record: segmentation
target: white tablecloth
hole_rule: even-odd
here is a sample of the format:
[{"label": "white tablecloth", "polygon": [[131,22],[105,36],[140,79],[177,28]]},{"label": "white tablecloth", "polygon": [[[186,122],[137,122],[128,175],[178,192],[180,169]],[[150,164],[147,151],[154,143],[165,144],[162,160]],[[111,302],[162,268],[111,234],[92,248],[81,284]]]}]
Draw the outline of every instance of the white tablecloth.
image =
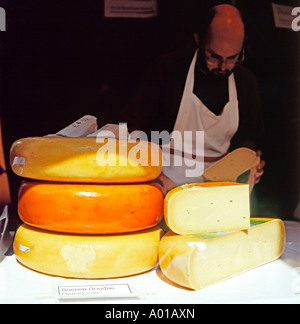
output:
[{"label": "white tablecloth", "polygon": [[66,303],[66,301],[57,298],[55,291],[59,285],[70,286],[94,285],[106,283],[127,283],[134,287],[136,293],[136,297],[125,299],[120,298],[106,299],[73,300],[68,302],[115,304],[175,304],[188,305],[218,303],[269,303],[284,304],[289,303],[300,304],[300,223],[294,222],[285,222],[287,233],[287,243],[285,252],[281,259],[222,282],[200,291],[190,291],[173,284],[162,274],[159,268],[144,274],[127,278],[107,280],[80,280],[66,279],[48,276],[30,270],[22,266],[16,261],[15,256],[6,257],[0,265],[0,303],[32,303],[36,304],[49,303]]}]

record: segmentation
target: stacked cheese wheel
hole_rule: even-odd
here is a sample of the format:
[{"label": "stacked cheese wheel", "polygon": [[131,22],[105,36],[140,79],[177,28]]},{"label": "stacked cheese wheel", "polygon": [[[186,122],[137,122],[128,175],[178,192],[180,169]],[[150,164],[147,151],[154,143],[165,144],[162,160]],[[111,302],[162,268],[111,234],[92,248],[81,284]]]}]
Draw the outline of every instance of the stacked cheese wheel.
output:
[{"label": "stacked cheese wheel", "polygon": [[165,200],[165,219],[171,230],[161,239],[159,255],[161,269],[166,277],[177,284],[196,290],[204,288],[219,281],[226,279],[279,258],[283,254],[285,243],[285,230],[284,223],[278,219],[258,219],[250,218],[249,205],[249,186],[230,182],[223,182],[219,183],[206,183],[195,185],[189,185],[177,188],[168,193]]},{"label": "stacked cheese wheel", "polygon": [[162,154],[160,148],[153,143],[141,142],[134,144],[127,141],[108,139],[102,143],[97,143],[94,138],[35,137],[22,139],[14,143],[11,149],[11,167],[17,175],[27,178],[20,186],[18,208],[20,217],[24,223],[17,231],[14,244],[14,251],[19,262],[34,270],[51,275],[73,278],[112,278],[138,274],[152,269],[158,263],[158,248],[163,231],[158,227],[163,215],[163,193],[159,186],[152,182],[160,175],[162,168]]}]

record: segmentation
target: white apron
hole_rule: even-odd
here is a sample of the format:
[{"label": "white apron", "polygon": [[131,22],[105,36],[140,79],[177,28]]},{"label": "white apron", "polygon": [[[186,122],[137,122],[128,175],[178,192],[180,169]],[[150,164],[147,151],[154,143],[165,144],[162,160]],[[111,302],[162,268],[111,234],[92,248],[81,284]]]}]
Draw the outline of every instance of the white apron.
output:
[{"label": "white apron", "polygon": [[[217,116],[206,107],[194,93],[194,75],[198,52],[197,50],[194,57],[189,70],[181,103],[170,144],[163,146],[163,158],[164,162],[163,173],[172,180],[179,186],[185,184],[203,182],[202,173],[207,168],[213,163],[228,153],[231,140],[234,135],[237,131],[239,126],[239,115],[237,93],[235,81],[233,73],[229,78],[229,101],[225,106],[221,115]],[[180,144],[179,133],[182,137],[182,141]]]}]

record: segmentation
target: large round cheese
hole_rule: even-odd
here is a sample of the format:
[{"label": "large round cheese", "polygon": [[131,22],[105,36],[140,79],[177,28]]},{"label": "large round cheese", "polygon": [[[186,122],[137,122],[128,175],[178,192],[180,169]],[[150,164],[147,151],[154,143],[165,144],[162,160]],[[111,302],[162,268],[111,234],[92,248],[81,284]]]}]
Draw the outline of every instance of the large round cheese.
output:
[{"label": "large round cheese", "polygon": [[33,228],[23,224],[17,231],[14,242],[14,251],[17,259],[20,263],[33,270],[50,275],[69,278],[90,279],[115,278],[139,274],[150,270],[156,266],[158,261],[158,251],[159,243],[162,235],[162,231],[159,227],[135,233],[123,235],[105,235],[101,236],[87,235],[71,235],[54,233]]},{"label": "large round cheese", "polygon": [[249,186],[246,184],[241,184],[230,182],[206,182],[208,183],[191,184],[178,187],[170,191],[165,198],[164,209],[165,220],[170,229],[175,233],[185,235],[192,234],[239,230],[248,229],[250,226],[250,217]]},{"label": "large round cheese", "polygon": [[71,233],[88,234],[104,234],[132,232],[150,228],[159,224],[163,216],[163,207],[164,197],[162,191],[157,185],[149,183],[137,184],[108,184],[104,185],[96,184],[57,183],[32,181],[24,181],[20,186],[18,209],[20,217],[26,224],[46,230]]},{"label": "large round cheese", "polygon": [[210,234],[186,235],[178,235],[172,232],[167,233],[161,240],[159,253],[160,265],[162,271],[167,278],[175,283],[188,288],[196,290],[204,288],[219,281],[224,280],[277,259],[281,256],[284,251],[286,238],[284,223],[278,219],[252,219],[251,223],[252,227],[248,230]]},{"label": "large round cheese", "polygon": [[156,179],[160,174],[162,170],[162,152],[157,144],[142,141],[135,143],[124,140],[88,138],[41,137],[19,139],[12,145],[10,157],[10,163],[13,171],[18,175],[26,178],[49,181],[107,183],[116,183],[147,182]]}]

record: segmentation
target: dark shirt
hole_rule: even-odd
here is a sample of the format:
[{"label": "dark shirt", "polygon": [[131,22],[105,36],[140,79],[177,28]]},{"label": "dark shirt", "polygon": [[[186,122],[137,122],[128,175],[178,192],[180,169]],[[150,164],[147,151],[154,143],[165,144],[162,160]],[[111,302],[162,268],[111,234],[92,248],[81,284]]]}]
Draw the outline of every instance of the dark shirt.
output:
[{"label": "dark shirt", "polygon": [[194,93],[208,109],[218,116],[222,113],[225,106],[229,100],[229,94],[228,77],[221,78],[217,78],[205,75],[196,65],[195,74]]},{"label": "dark shirt", "polygon": [[[186,49],[161,56],[150,66],[136,93],[123,112],[121,118],[121,122],[127,122],[130,130],[143,130],[148,136],[151,141],[151,131],[165,131],[172,132],[175,124],[184,90],[188,72],[195,52]],[[235,68],[234,73],[239,104],[239,128],[231,142],[231,150],[243,146],[248,146],[254,149],[260,146],[264,130],[260,99],[257,83],[253,74],[242,66]],[[208,82],[203,89],[195,92],[207,107],[218,114],[228,101],[228,82],[219,84]],[[203,85],[205,79],[196,77],[195,87]],[[252,142],[256,146],[248,145],[248,142]],[[203,91],[209,95],[204,96]]]}]

